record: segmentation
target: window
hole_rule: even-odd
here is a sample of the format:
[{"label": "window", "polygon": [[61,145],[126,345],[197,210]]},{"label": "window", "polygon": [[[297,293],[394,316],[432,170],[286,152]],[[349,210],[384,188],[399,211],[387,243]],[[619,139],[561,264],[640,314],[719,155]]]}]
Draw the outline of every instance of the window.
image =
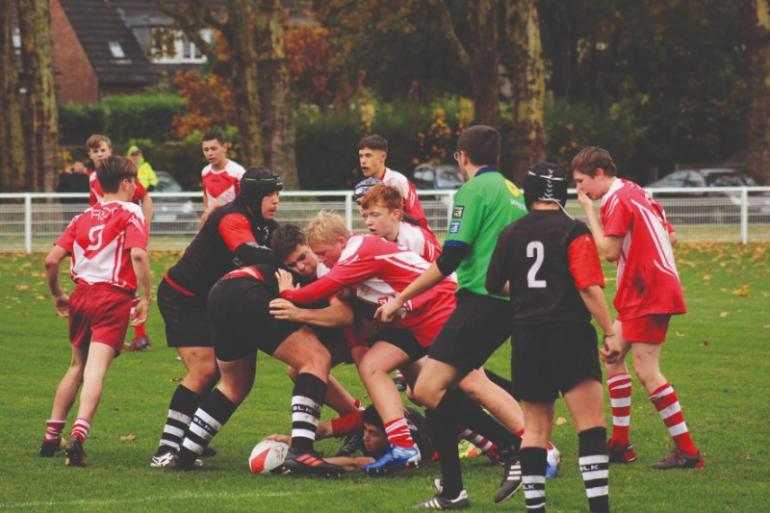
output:
[{"label": "window", "polygon": [[110,52],[113,58],[118,59],[124,59],[126,56],[124,51],[119,41],[109,41],[109,46]]},{"label": "window", "polygon": [[[198,49],[196,45],[180,32],[172,31],[166,27],[156,27],[152,29],[152,42],[151,57],[153,62],[161,64],[205,63],[206,59],[205,55]],[[213,40],[213,35],[212,31],[208,29],[203,29],[201,33],[202,38],[209,43]]]}]

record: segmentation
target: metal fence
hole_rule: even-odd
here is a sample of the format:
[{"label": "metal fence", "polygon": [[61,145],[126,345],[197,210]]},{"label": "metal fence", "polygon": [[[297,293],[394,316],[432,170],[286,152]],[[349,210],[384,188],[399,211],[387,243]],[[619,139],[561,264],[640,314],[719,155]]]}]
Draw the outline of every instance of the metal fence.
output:
[{"label": "metal fence", "polygon": [[[680,241],[720,242],[751,242],[770,241],[770,187],[686,188],[648,190],[663,205],[676,229]],[[87,194],[30,193],[0,194],[0,252],[23,252],[47,251],[72,217],[87,208]],[[182,193],[153,193],[154,211],[151,229],[151,248],[158,250],[182,250],[197,232],[199,219],[203,209],[200,192]],[[345,217],[350,228],[361,231],[365,229],[350,191],[286,191],[282,193],[278,217],[280,222],[291,222],[303,225],[321,209],[336,211]],[[440,236],[446,231],[455,190],[443,191],[418,191],[431,227]],[[575,199],[575,191],[571,190],[567,210],[573,216],[581,218],[583,213]]]}]

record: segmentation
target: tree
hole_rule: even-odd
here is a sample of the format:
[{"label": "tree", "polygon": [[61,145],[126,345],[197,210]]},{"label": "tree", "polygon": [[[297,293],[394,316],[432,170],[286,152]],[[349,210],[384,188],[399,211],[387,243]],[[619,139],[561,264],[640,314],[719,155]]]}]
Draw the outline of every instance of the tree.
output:
[{"label": "tree", "polygon": [[3,80],[0,92],[0,146],[0,190],[10,192],[23,191],[25,183],[25,165],[24,142],[21,113],[22,107],[19,92],[20,86],[19,82],[18,69],[12,37],[12,12],[10,0],[1,0],[0,5],[0,76]]},{"label": "tree", "polygon": [[545,160],[545,124],[544,120],[545,96],[545,75],[537,7],[534,0],[506,0],[503,45],[503,61],[512,84],[513,121],[512,138],[512,145],[514,180],[521,184],[529,168],[532,164]]},{"label": "tree", "polygon": [[748,119],[748,138],[747,171],[761,183],[770,183],[770,7],[767,0],[742,0],[741,5],[744,16],[745,29],[749,67],[750,105]]},{"label": "tree", "polygon": [[49,6],[47,0],[18,0],[17,8],[21,42],[21,52],[23,71],[21,83],[25,91],[23,116],[25,157],[27,169],[26,178],[26,190],[53,190],[58,168],[58,109],[55,95],[52,56],[52,47]]}]

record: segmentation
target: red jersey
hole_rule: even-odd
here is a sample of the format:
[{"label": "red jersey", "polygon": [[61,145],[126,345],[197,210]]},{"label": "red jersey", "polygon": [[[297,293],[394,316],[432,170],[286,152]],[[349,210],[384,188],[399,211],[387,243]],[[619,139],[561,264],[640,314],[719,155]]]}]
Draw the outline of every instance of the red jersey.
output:
[{"label": "red jersey", "polygon": [[396,242],[421,256],[422,258],[431,263],[437,260],[441,253],[441,246],[433,232],[428,229],[401,221]]},{"label": "red jersey", "polygon": [[[281,295],[292,302],[306,304],[315,302],[329,297],[345,286],[355,286],[358,299],[373,305],[383,304],[403,290],[420,276],[430,265],[426,260],[404,247],[374,235],[354,235],[348,240],[339,260],[327,274],[301,289],[283,291]],[[411,331],[423,348],[429,346],[455,307],[456,281],[446,277],[439,284],[405,303],[399,318],[394,321],[395,326]]]},{"label": "red jersey", "polygon": [[240,191],[240,182],[242,177],[245,173],[245,169],[239,164],[229,159],[222,170],[214,170],[210,164],[204,167],[201,173],[203,185],[203,190],[209,205],[224,205],[234,200]]},{"label": "red jersey", "polygon": [[[104,202],[104,192],[101,186],[95,169],[88,169],[87,172],[89,179],[89,203],[92,207],[99,203]],[[147,192],[143,185],[139,181],[138,179],[135,179],[136,189],[133,197],[132,198],[132,202],[137,203],[147,196]]]},{"label": "red jersey", "polygon": [[128,290],[137,290],[136,278],[130,258],[130,249],[135,247],[146,248],[148,237],[142,211],[136,204],[119,201],[109,201],[105,203],[98,203],[73,219],[55,243],[67,251],[71,256],[71,276],[73,281],[77,283],[83,282],[87,284],[106,283]]},{"label": "red jersey", "polygon": [[424,228],[428,228],[428,224],[427,219],[413,183],[407,179],[404,175],[396,171],[386,168],[381,180],[387,185],[396,188],[401,194],[404,200],[404,212],[416,220],[419,225]]},{"label": "red jersey", "polygon": [[661,205],[656,202],[637,184],[623,179],[616,179],[602,199],[601,217],[605,235],[623,237],[621,253],[618,261],[617,292],[613,303],[618,313],[618,320],[624,320],[654,314],[679,314],[687,312],[681,285],[668,233],[673,230]]}]

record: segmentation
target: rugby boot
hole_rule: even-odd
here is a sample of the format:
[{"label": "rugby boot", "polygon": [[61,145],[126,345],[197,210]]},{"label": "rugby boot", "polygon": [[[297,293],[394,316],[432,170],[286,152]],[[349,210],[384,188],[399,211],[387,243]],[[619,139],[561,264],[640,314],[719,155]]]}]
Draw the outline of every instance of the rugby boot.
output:
[{"label": "rugby boot", "polygon": [[509,449],[505,457],[505,464],[503,477],[497,492],[494,498],[494,503],[499,503],[507,500],[517,492],[522,485],[522,475],[520,459],[516,450]]},{"label": "rugby boot", "polygon": [[447,510],[464,509],[470,507],[470,504],[466,490],[462,490],[456,498],[447,498],[442,496],[440,492],[430,499],[415,506],[416,509]]},{"label": "rugby boot", "polygon": [[383,474],[402,468],[415,467],[419,466],[421,458],[420,452],[416,445],[412,447],[402,447],[394,445],[390,445],[388,450],[378,459],[374,462],[363,467],[363,470],[366,474],[371,476]]},{"label": "rugby boot", "polygon": [[358,432],[352,432],[345,436],[341,445],[339,449],[336,454],[337,457],[344,456],[350,456],[362,447],[363,439],[362,433]]},{"label": "rugby boot", "polygon": [[40,457],[52,457],[58,452],[62,450],[62,441],[60,438],[53,440],[44,440],[41,445],[39,453]]},{"label": "rugby boot", "polygon": [[218,454],[218,450],[214,447],[211,445],[207,445],[204,449],[202,455],[201,453],[201,457],[213,457],[217,455]]},{"label": "rugby boot", "polygon": [[157,461],[154,455],[151,462],[151,466],[156,467],[163,468],[170,471],[190,471],[197,470],[203,467],[203,461],[199,458],[194,457],[194,455],[187,454],[183,455],[174,451],[167,452],[161,457]]},{"label": "rugby boot", "polygon": [[83,448],[82,443],[78,438],[74,437],[69,440],[65,449],[65,466],[82,467],[86,467],[86,454]]},{"label": "rugby boot", "polygon": [[608,442],[609,461],[612,463],[619,463],[626,464],[634,462],[637,458],[637,454],[632,444],[628,443],[624,445],[618,445]]},{"label": "rugby boot", "polygon": [[686,469],[701,468],[704,466],[704,460],[700,453],[693,456],[684,453],[677,449],[674,449],[674,451],[662,460],[651,465],[651,468],[664,470],[678,468]]},{"label": "rugby boot", "polygon": [[342,467],[328,462],[321,458],[316,454],[312,452],[299,453],[289,449],[283,464],[272,472],[274,473],[287,474],[309,474],[320,475],[326,477],[339,477],[345,472]]}]

